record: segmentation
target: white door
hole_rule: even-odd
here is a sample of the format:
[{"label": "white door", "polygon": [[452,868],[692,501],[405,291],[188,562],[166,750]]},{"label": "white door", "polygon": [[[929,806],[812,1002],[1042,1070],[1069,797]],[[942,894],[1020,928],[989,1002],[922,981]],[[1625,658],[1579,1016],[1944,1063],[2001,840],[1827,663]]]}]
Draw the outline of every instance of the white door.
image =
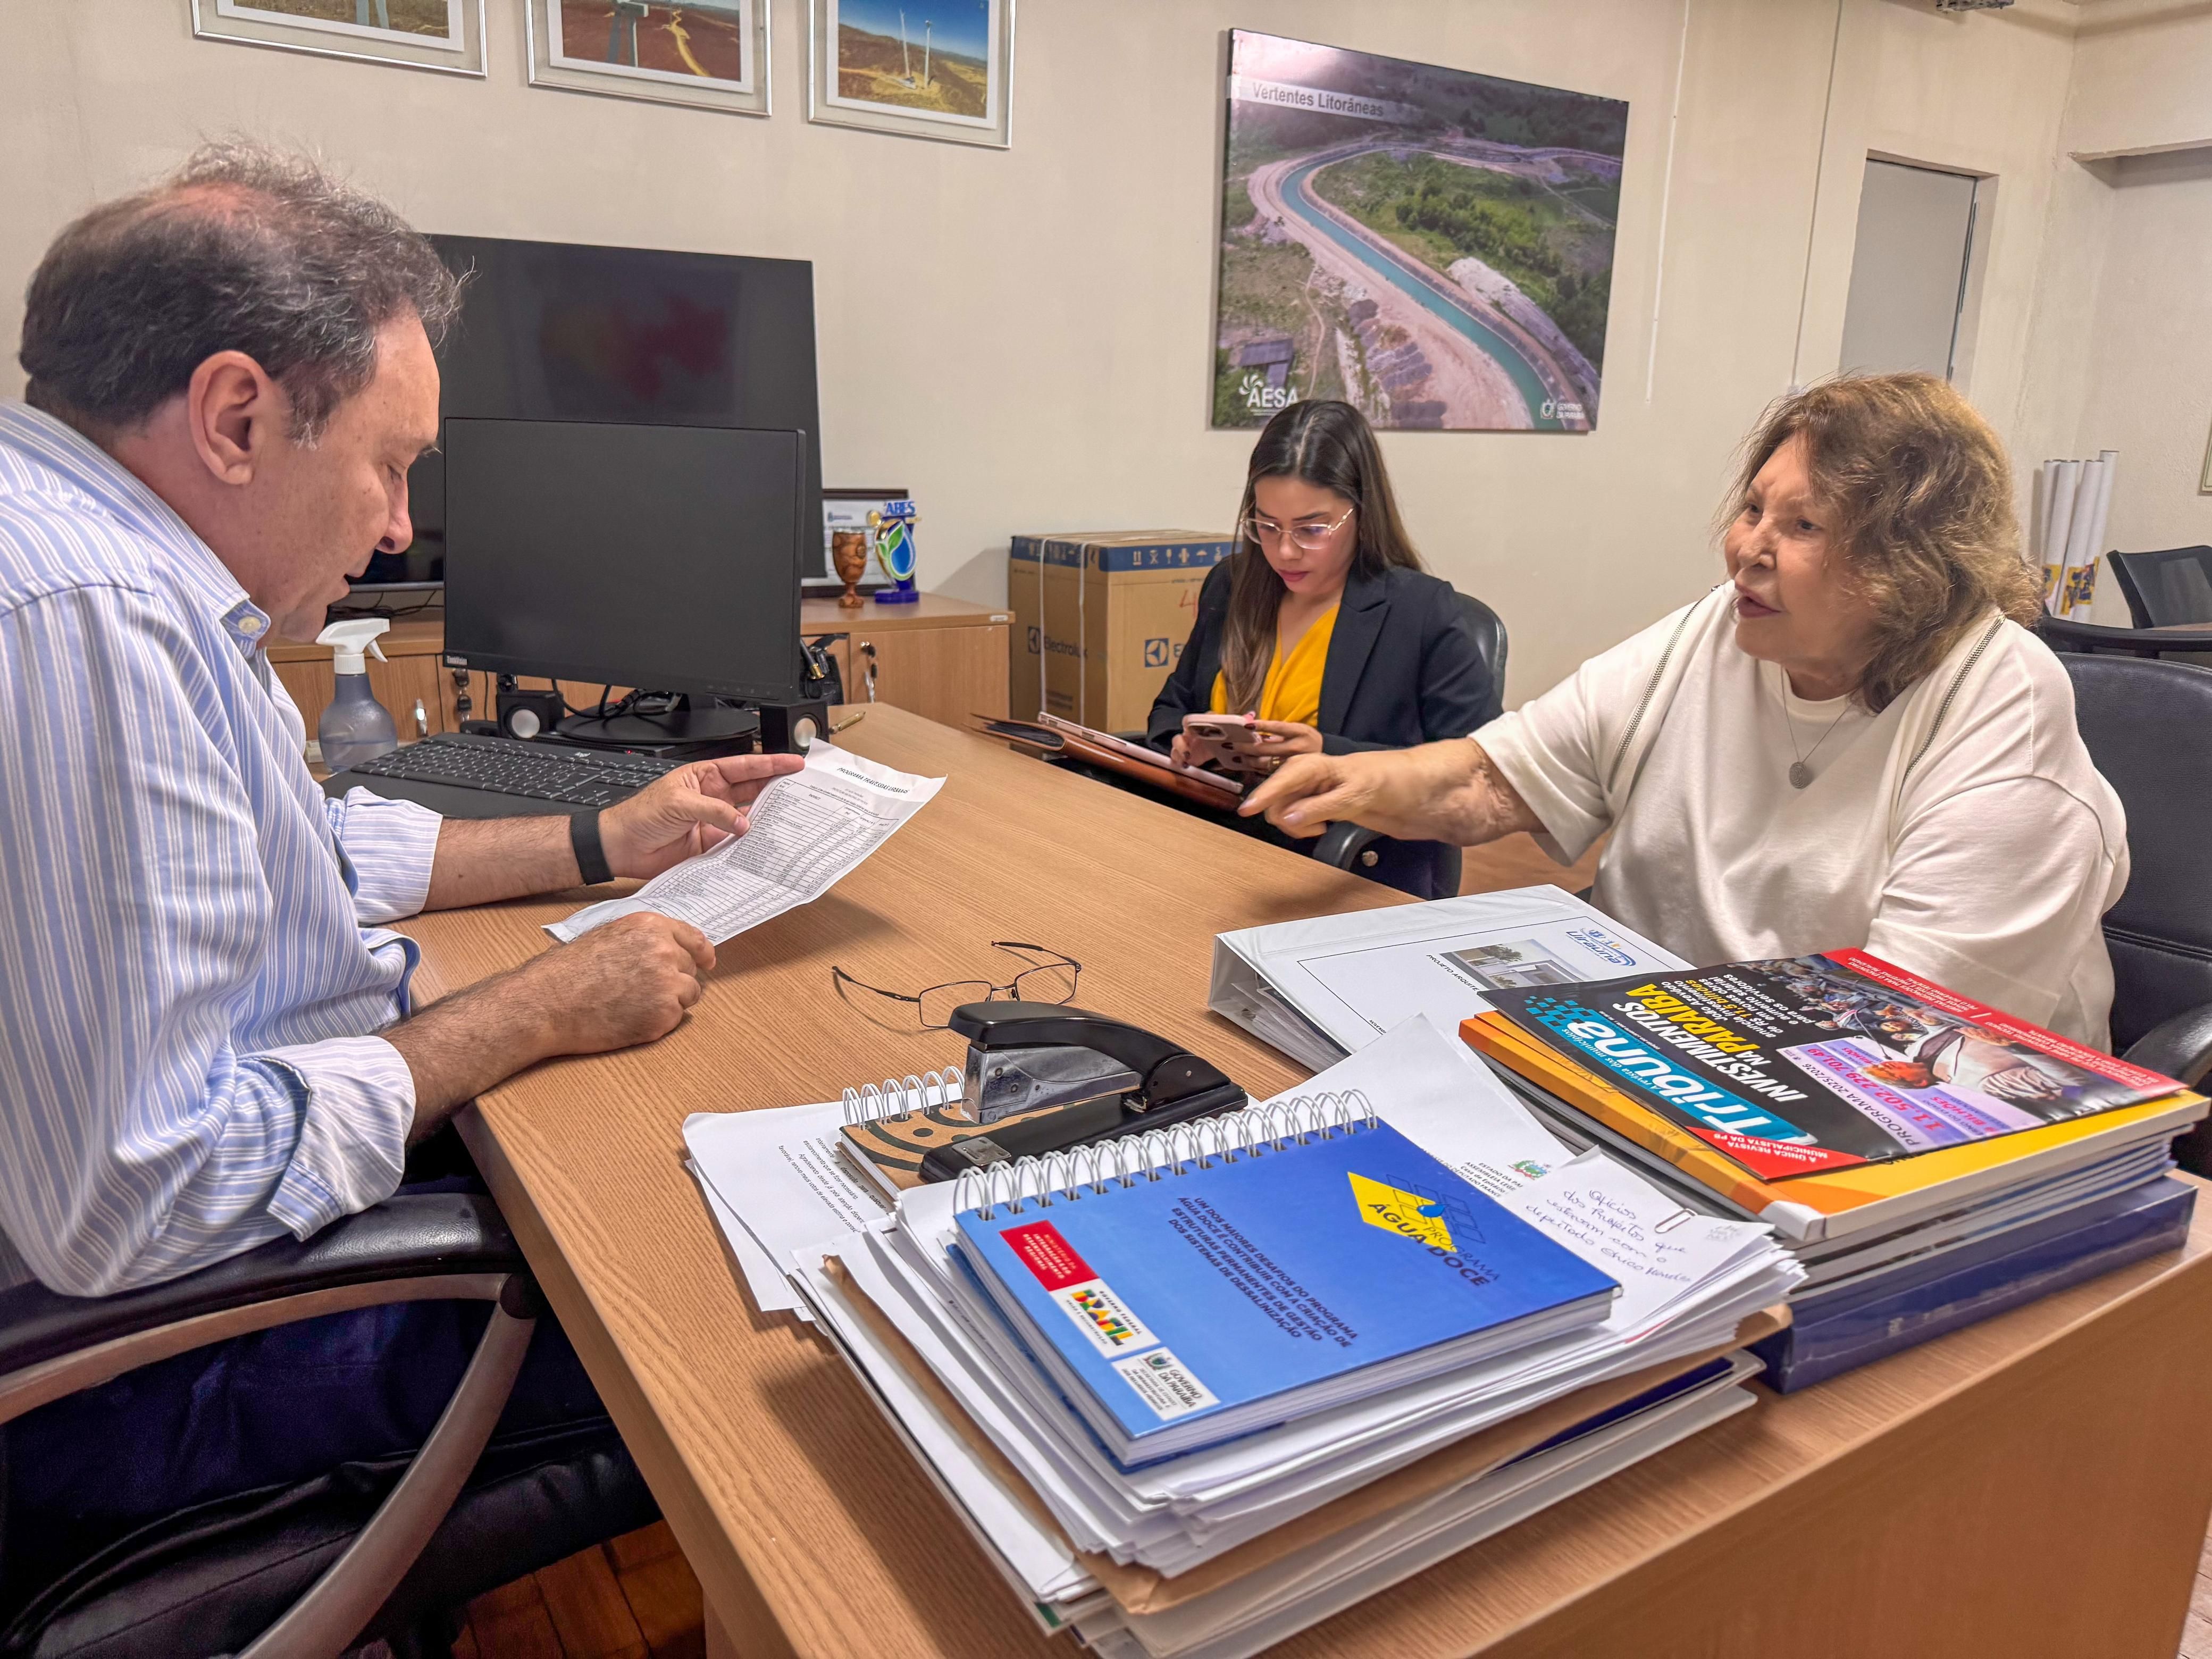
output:
[{"label": "white door", "polygon": [[1957,359],[1959,327],[1972,246],[1978,181],[1974,177],[1870,159],[1866,165],[1843,339],[1842,368],[1877,373],[1918,369],[1948,380]]}]

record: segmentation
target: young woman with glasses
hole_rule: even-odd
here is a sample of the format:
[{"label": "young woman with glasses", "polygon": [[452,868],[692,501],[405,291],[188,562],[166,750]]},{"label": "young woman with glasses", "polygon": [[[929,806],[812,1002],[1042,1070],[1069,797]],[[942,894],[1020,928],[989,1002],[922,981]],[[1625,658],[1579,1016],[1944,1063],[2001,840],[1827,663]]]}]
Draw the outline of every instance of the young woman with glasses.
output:
[{"label": "young woman with glasses", "polygon": [[[1446,582],[1425,573],[1401,523],[1373,431],[1355,407],[1331,401],[1297,403],[1281,410],[1263,430],[1252,454],[1238,518],[1237,548],[1204,583],[1191,635],[1148,718],[1148,738],[1185,761],[1197,758],[1182,732],[1184,715],[1201,712],[1255,714],[1257,720],[1241,760],[1262,771],[1295,755],[1400,748],[1467,733],[1498,713],[1500,690],[1477,647],[1470,607]],[[1437,843],[1382,843],[1377,864],[1362,872],[1421,897],[1442,896]]]}]

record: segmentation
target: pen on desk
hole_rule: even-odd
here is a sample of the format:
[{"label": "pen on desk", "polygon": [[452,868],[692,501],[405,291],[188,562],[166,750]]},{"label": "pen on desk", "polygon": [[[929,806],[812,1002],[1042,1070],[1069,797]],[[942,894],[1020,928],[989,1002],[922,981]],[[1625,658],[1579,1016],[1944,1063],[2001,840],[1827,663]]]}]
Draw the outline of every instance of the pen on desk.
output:
[{"label": "pen on desk", "polygon": [[831,734],[836,734],[856,724],[865,717],[866,708],[854,710],[842,716],[833,719],[829,728]]}]

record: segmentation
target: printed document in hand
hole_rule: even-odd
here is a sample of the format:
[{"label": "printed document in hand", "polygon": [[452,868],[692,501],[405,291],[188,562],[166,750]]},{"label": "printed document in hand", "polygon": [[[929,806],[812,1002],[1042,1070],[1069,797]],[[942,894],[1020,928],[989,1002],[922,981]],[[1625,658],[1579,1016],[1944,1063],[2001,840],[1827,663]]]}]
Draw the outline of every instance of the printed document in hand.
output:
[{"label": "printed document in hand", "polygon": [[1273,925],[1222,934],[1216,940],[1208,1007],[1315,1070],[1325,1069],[1415,1013],[1425,1013],[1442,1030],[1455,1036],[1460,1021],[1489,1008],[1486,989],[1577,982],[1687,964],[1556,886],[1543,885]]},{"label": "printed document in hand", "polygon": [[651,912],[692,923],[715,945],[819,896],[867,858],[938,793],[945,780],[912,776],[817,741],[809,750],[804,770],[771,781],[748,811],[748,831],[666,871],[628,896],[588,906],[546,930],[565,943],[623,915]]}]

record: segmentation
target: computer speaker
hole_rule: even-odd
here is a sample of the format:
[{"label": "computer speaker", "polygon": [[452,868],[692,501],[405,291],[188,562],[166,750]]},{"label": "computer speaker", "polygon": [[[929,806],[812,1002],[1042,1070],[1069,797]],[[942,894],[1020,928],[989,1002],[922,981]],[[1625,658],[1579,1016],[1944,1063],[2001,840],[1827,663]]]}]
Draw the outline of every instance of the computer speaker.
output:
[{"label": "computer speaker", "polygon": [[813,741],[828,737],[830,703],[824,698],[786,704],[757,704],[761,721],[760,739],[763,751],[804,754]]},{"label": "computer speaker", "polygon": [[495,701],[498,732],[507,737],[526,739],[542,737],[553,732],[567,714],[565,701],[556,690],[501,690],[497,692]]}]

